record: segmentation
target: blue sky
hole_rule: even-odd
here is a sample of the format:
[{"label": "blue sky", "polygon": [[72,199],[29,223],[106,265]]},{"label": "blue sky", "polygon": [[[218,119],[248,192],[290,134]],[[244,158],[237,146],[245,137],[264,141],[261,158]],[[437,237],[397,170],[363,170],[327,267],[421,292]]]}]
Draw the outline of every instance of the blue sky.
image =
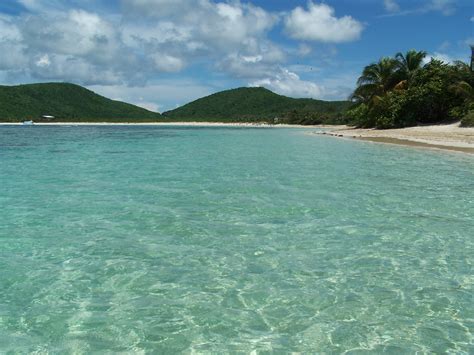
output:
[{"label": "blue sky", "polygon": [[474,2],[469,0],[327,0],[323,2],[314,0],[254,0],[248,1],[184,0],[1,0],[0,5],[0,84],[8,85],[35,82],[65,81],[80,84],[108,97],[122,100],[161,112],[214,92],[241,86],[264,86],[278,93],[294,97],[309,97],[328,100],[345,99],[353,88],[362,67],[382,57],[411,49],[426,50],[430,56],[447,61],[460,60],[469,61],[469,43],[474,43]]}]

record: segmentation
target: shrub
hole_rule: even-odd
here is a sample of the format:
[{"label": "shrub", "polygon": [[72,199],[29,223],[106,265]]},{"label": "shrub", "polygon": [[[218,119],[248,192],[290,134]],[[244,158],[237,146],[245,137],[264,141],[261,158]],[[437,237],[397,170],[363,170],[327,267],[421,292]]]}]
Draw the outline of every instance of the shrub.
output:
[{"label": "shrub", "polygon": [[470,110],[462,119],[461,122],[461,126],[466,127],[474,127],[474,110]]}]

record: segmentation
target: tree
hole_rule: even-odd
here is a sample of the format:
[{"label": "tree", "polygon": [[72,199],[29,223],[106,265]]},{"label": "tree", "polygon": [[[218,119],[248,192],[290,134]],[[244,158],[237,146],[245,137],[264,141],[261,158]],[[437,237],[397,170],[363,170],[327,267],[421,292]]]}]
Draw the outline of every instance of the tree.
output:
[{"label": "tree", "polygon": [[399,53],[393,58],[385,58],[364,68],[361,76],[358,81],[358,85],[351,98],[355,103],[354,107],[347,114],[358,127],[394,128],[412,126],[418,124],[428,124],[446,122],[463,119],[463,125],[472,125],[472,118],[474,114],[474,75],[466,64],[462,62],[457,62],[450,64],[434,59],[423,65],[426,52],[412,50],[404,54]]},{"label": "tree", "polygon": [[379,60],[379,62],[371,64],[365,67],[360,77],[357,82],[358,86],[351,98],[354,102],[363,102],[371,106],[377,103],[388,91],[392,90],[397,83],[397,79],[395,75],[397,68],[397,60],[386,57]]},{"label": "tree", "polygon": [[455,73],[456,77],[456,82],[450,86],[450,89],[456,94],[468,101],[474,101],[474,75],[471,71],[470,67],[465,63],[461,61],[455,61],[453,65],[453,69]]},{"label": "tree", "polygon": [[397,62],[397,70],[396,75],[398,76],[399,82],[396,86],[397,88],[404,87],[408,86],[413,76],[416,72],[422,68],[424,60],[427,54],[425,51],[410,50],[404,54],[400,52],[396,54],[395,58]]}]

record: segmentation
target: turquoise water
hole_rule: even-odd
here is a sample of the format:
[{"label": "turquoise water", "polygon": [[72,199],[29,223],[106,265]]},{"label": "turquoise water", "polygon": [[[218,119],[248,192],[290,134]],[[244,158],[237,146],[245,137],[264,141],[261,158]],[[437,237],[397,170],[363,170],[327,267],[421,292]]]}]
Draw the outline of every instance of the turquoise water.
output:
[{"label": "turquoise water", "polygon": [[0,351],[52,353],[126,352],[189,353],[255,352],[394,353],[434,352],[474,353],[474,156],[307,135],[303,129],[286,129],[119,127],[4,127],[0,128]]}]

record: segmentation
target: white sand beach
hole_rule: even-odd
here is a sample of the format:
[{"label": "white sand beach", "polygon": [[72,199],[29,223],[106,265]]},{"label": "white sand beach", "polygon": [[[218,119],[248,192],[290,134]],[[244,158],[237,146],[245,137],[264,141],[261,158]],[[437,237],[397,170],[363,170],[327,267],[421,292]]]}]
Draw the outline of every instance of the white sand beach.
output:
[{"label": "white sand beach", "polygon": [[443,125],[421,126],[407,128],[397,129],[378,130],[374,129],[336,128],[322,134],[345,138],[352,138],[376,142],[407,145],[421,147],[442,149],[458,151],[474,154],[474,128],[470,128],[460,127],[458,122],[453,124]]}]

